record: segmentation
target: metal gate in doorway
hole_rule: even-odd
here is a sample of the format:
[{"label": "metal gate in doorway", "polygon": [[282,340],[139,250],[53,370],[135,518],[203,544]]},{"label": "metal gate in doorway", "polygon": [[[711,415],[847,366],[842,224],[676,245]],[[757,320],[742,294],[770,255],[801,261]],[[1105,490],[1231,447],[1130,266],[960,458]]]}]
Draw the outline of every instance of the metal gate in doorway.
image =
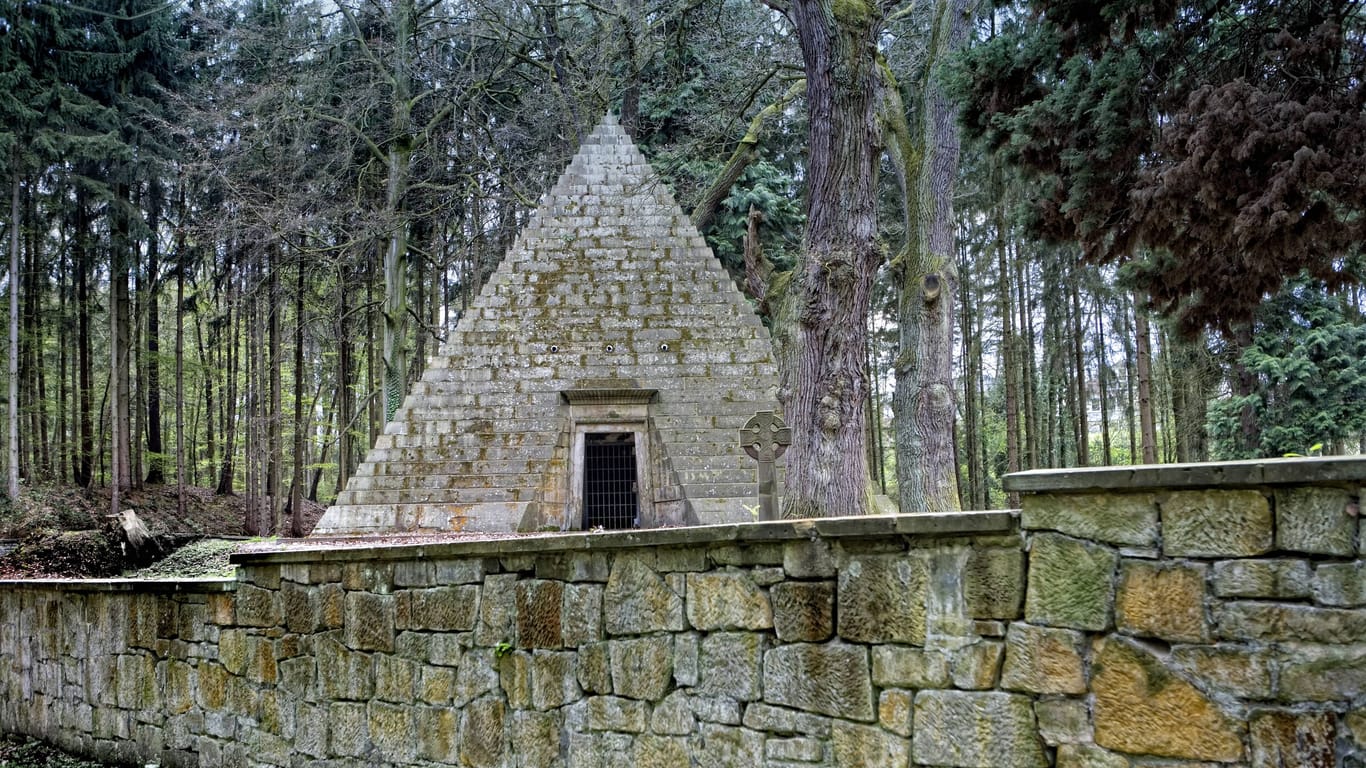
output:
[{"label": "metal gate in doorway", "polygon": [[626,529],[637,527],[639,514],[636,452],[634,434],[605,432],[585,434],[583,477],[583,528]]}]

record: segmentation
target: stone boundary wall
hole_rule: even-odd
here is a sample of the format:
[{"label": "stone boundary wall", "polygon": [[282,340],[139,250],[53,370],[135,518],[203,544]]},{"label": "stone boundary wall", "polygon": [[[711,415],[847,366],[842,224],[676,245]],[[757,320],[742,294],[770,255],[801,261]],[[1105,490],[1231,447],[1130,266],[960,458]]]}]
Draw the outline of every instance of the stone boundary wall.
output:
[{"label": "stone boundary wall", "polygon": [[291,550],[240,557],[236,582],[0,582],[0,730],[33,734],[89,756],[171,766],[327,766],[452,765],[508,768],[905,766],[1110,768],[1248,766],[1366,767],[1366,568],[1357,502],[1366,460],[1306,461],[1018,474],[1008,481],[1022,496],[1022,511],[780,522],[386,547]]}]

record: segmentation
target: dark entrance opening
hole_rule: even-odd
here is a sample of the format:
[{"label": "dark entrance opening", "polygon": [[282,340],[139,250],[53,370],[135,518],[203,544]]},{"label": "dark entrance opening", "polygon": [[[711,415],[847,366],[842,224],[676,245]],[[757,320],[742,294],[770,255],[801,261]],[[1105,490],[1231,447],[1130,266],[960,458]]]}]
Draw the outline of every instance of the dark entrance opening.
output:
[{"label": "dark entrance opening", "polygon": [[583,526],[585,530],[600,527],[606,529],[626,529],[638,526],[638,505],[637,472],[634,435],[630,433],[586,433],[585,438],[584,469]]}]

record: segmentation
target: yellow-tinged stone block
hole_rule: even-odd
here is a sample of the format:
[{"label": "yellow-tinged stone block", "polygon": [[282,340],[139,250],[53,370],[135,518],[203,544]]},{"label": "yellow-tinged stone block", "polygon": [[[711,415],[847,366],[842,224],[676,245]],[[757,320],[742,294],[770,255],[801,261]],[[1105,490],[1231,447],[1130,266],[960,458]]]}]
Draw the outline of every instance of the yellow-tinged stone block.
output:
[{"label": "yellow-tinged stone block", "polygon": [[1206,589],[1206,568],[1202,566],[1158,564],[1149,561],[1127,560],[1121,564],[1119,585],[1116,597],[1116,623],[1121,632],[1138,635],[1155,637],[1174,642],[1208,642],[1210,635],[1205,609]]},{"label": "yellow-tinged stone block", "polygon": [[1111,638],[1095,642],[1092,682],[1096,744],[1114,751],[1182,759],[1230,762],[1243,760],[1244,752],[1241,725],[1224,714],[1216,704],[1164,666],[1158,659],[1132,642]]},{"label": "yellow-tinged stone block", "polygon": [[209,621],[213,624],[221,626],[230,626],[234,624],[235,618],[235,603],[233,594],[209,594],[207,601],[209,616]]}]

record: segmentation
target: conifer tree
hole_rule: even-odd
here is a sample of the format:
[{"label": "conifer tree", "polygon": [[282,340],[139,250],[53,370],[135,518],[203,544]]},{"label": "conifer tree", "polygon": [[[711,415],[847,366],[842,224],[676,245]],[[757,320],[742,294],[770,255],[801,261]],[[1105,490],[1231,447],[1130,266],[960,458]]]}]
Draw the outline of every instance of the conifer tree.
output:
[{"label": "conifer tree", "polygon": [[1203,326],[1228,327],[1248,321],[1261,300],[1302,270],[1333,284],[1349,278],[1340,261],[1366,238],[1366,80],[1366,12],[1355,0],[1143,3],[1032,0],[1019,9],[998,36],[969,52],[961,84],[966,128],[1000,150],[1010,162],[1031,172],[1035,184],[1034,229],[1049,239],[1079,241],[1091,259],[1117,261],[1142,257],[1137,276],[1157,307],[1177,318],[1188,334]]}]

